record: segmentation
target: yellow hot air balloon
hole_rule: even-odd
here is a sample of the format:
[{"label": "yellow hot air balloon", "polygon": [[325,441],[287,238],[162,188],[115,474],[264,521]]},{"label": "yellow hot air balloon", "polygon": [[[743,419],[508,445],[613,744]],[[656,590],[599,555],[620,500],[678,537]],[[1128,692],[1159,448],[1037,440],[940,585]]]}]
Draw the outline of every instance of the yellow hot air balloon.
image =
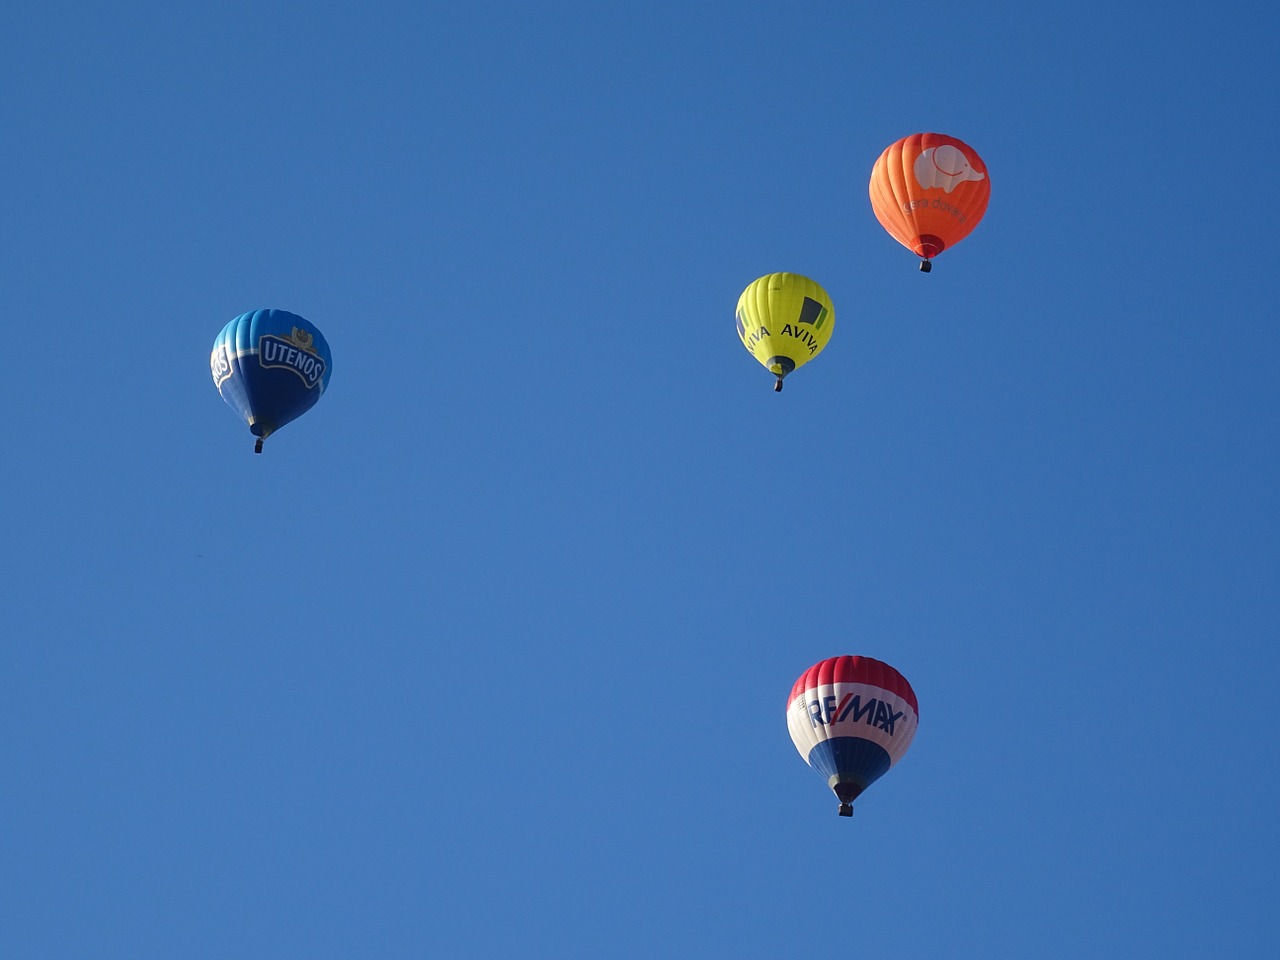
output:
[{"label": "yellow hot air balloon", "polygon": [[751,283],[740,296],[736,311],[737,331],[746,349],[777,378],[774,389],[781,391],[784,377],[817,355],[829,342],[834,326],[834,309],[829,296],[817,282],[798,274],[781,272],[764,276]]}]

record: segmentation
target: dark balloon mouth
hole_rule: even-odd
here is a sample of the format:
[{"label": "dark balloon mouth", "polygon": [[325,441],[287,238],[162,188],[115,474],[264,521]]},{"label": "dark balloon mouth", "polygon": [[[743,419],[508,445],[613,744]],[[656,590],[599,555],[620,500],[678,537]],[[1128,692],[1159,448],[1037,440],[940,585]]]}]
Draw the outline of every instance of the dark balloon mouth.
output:
[{"label": "dark balloon mouth", "polygon": [[775,356],[768,359],[765,365],[768,369],[772,370],[775,366],[779,368],[777,375],[783,377],[795,370],[795,362],[791,358],[784,356]]},{"label": "dark balloon mouth", "polygon": [[832,785],[832,789],[842,804],[850,804],[864,792],[865,788],[862,784],[850,781],[844,781]]},{"label": "dark balloon mouth", "polygon": [[920,235],[917,239],[914,251],[920,256],[926,259],[930,259],[935,257],[945,249],[946,245],[944,241],[935,235]]}]

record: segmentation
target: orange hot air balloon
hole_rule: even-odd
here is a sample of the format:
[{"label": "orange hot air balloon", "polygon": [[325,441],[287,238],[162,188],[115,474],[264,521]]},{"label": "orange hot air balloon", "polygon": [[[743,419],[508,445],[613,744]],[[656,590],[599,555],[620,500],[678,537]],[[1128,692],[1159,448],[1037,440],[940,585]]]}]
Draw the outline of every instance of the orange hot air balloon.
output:
[{"label": "orange hot air balloon", "polygon": [[930,272],[932,258],[966,237],[983,217],[989,201],[990,181],[986,166],[974,150],[961,140],[938,133],[922,133],[903,138],[886,148],[873,167],[869,187],[870,200],[876,217],[889,234],[922,258],[920,270]]}]

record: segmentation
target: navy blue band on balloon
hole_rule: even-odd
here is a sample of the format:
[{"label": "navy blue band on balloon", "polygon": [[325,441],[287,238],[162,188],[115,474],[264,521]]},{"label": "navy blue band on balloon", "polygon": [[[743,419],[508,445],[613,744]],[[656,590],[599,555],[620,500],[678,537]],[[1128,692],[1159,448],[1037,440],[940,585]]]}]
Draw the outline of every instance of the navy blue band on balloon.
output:
[{"label": "navy blue band on balloon", "polygon": [[858,783],[861,789],[865,789],[889,770],[891,763],[888,753],[879,745],[871,741],[855,737],[838,737],[818,743],[811,751],[807,759],[810,765],[828,780],[835,776]]}]

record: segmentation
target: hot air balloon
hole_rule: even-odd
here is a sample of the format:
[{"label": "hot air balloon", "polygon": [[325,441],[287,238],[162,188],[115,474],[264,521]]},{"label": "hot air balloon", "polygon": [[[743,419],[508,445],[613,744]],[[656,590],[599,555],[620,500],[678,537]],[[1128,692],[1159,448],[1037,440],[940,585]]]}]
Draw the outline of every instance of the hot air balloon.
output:
[{"label": "hot air balloon", "polygon": [[307,412],[319,399],[330,379],[332,363],[328,344],[318,329],[302,317],[283,310],[264,309],[245,313],[230,321],[216,338],[211,356],[211,366],[214,382],[225,401],[245,420],[256,439],[255,452],[261,453],[264,440],[273,432]]},{"label": "hot air balloon", "polygon": [[761,277],[749,285],[740,296],[736,311],[737,331],[746,349],[777,378],[774,389],[781,391],[784,377],[817,355],[829,342],[834,326],[834,310],[830,298],[818,283],[798,274],[782,272]]},{"label": "hot air balloon", "polygon": [[920,270],[930,272],[932,258],[966,237],[983,217],[989,201],[990,181],[986,166],[974,150],[959,139],[936,133],[922,133],[903,138],[885,149],[873,167],[869,187],[870,200],[876,217],[889,234],[922,258]]},{"label": "hot air balloon", "polygon": [[804,672],[793,685],[787,713],[788,728],[794,744],[805,761],[825,779],[840,801],[839,816],[852,816],[852,802],[904,755],[911,743],[917,727],[918,709],[916,697],[908,681],[890,665],[868,657],[840,656],[821,661]]}]

